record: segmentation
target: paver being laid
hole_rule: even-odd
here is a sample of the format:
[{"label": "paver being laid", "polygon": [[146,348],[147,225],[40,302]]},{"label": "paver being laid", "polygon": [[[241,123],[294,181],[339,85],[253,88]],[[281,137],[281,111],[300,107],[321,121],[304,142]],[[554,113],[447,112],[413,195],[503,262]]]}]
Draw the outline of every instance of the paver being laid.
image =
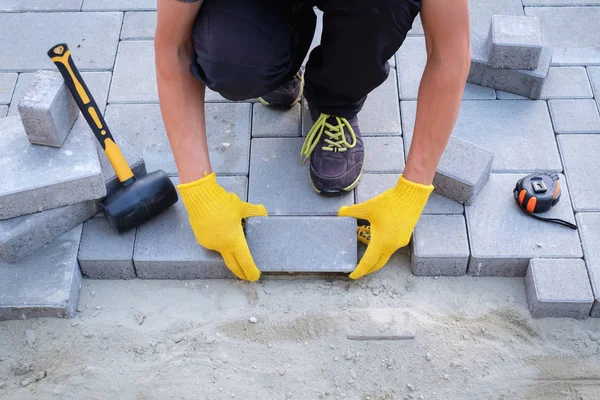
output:
[{"label": "paver being laid", "polygon": [[565,167],[565,172],[569,185],[574,208],[576,212],[585,211],[600,211],[600,198],[594,188],[600,187],[600,164],[598,161],[598,154],[600,154],[600,136],[596,135],[582,135],[558,135],[558,141],[560,150]]},{"label": "paver being laid", "polygon": [[[352,218],[324,217],[273,216],[275,217],[260,217],[247,219],[246,232],[247,241],[254,260],[257,266],[262,272],[305,273],[350,272],[356,268],[357,262],[357,251],[356,220]],[[331,243],[336,243],[336,251],[331,253]]]},{"label": "paver being laid", "polygon": [[17,80],[18,74],[14,73],[0,73],[0,104],[9,104],[11,100],[12,96]]},{"label": "paver being laid", "polygon": [[14,263],[28,256],[40,248],[94,216],[98,210],[97,202],[93,199],[85,202],[78,203],[41,212],[4,220],[0,220],[0,253],[7,262]]},{"label": "paver being laid", "polygon": [[530,312],[534,318],[542,318],[546,317],[583,319],[589,316],[594,300],[592,289],[584,261],[580,259],[531,259],[525,278],[525,289]]},{"label": "paver being laid", "polygon": [[464,215],[422,215],[415,228],[413,235],[411,262],[412,274],[418,276],[460,276],[466,273],[470,254]]},{"label": "paver being laid", "polygon": [[11,12],[34,11],[79,11],[83,0],[29,0],[25,1],[19,0],[0,0],[0,12]]},{"label": "paver being laid", "polygon": [[123,41],[120,42],[115,64],[109,99],[109,103],[139,103],[158,102],[158,95],[155,66],[153,41]]},{"label": "paver being laid", "polygon": [[[540,98],[543,99],[566,98],[570,99],[575,98],[592,98],[593,95],[588,76],[584,67],[551,67],[544,84]],[[508,99],[525,98],[514,94],[500,91],[498,91],[498,99]]]},{"label": "paver being laid", "polygon": [[64,80],[59,72],[49,71],[39,71],[32,80],[27,90],[18,104],[18,108],[22,122],[30,142],[34,144],[56,147],[61,147],[79,114],[79,109]]},{"label": "paver being laid", "polygon": [[375,89],[368,95],[363,107],[358,116],[362,136],[378,135],[401,135],[401,123],[399,111],[399,105],[395,70],[390,69],[390,73],[387,79],[380,86]]},{"label": "paver being laid", "polygon": [[600,133],[600,115],[594,99],[558,99],[549,101],[549,107],[556,133]]},{"label": "paver being laid", "polygon": [[122,40],[137,39],[137,40],[144,39],[153,39],[155,34],[157,18],[156,12],[149,11],[147,12],[129,12],[125,13],[120,39]]},{"label": "paver being laid", "polygon": [[363,143],[365,151],[364,158],[364,172],[369,173],[401,173],[404,168],[404,147],[402,138],[398,136],[380,136],[376,137],[363,137]]},{"label": "paver being laid", "polygon": [[[198,244],[189,223],[189,219],[184,204],[180,201],[163,213],[138,228],[135,242],[134,255],[134,263],[138,278],[146,279],[207,279],[232,278],[233,274],[226,267],[221,256],[218,252],[207,250]],[[226,190],[238,195],[242,200],[246,200],[247,186],[247,177],[217,177],[218,181]],[[173,177],[173,181],[176,185],[179,181]]]},{"label": "paver being laid", "polygon": [[[0,54],[4,54],[0,61],[0,71],[36,71],[40,69],[52,69],[52,64],[47,55],[48,49],[58,43],[65,42],[71,48],[74,61],[82,70],[107,70],[112,68],[122,22],[122,13],[117,12],[97,13],[67,12],[53,12],[49,13],[0,13]],[[24,36],[23,32],[29,33]]]},{"label": "paver being laid", "polygon": [[542,39],[540,21],[535,17],[516,16],[506,15],[494,15],[491,21],[488,42],[489,66],[494,68],[526,69],[531,70],[537,68],[542,49]]},{"label": "paver being laid", "polygon": [[250,159],[249,202],[263,204],[266,208],[270,215],[336,215],[340,206],[353,204],[353,192],[349,192],[337,197],[327,197],[317,194],[311,186],[308,177],[308,162],[302,166],[300,162],[300,153],[304,138],[260,138],[253,139]]},{"label": "paver being laid", "polygon": [[[562,166],[547,105],[544,101],[507,100],[501,101],[469,101],[462,101],[460,113],[454,129],[453,135],[478,145],[495,153],[492,172],[525,172],[550,170],[562,171]],[[414,122],[416,111],[416,102],[402,101],[401,107],[405,145],[406,150],[410,145],[414,128]]]},{"label": "paver being laid", "polygon": [[133,254],[135,238],[135,228],[129,231],[121,234],[117,234],[105,218],[93,218],[84,224],[82,236],[78,254],[78,259],[81,270],[84,277],[94,279],[132,279],[136,277],[133,261]]},{"label": "paver being laid", "polygon": [[[121,139],[116,141],[120,149],[135,177],[138,178],[145,176],[147,172],[144,160],[139,152],[134,149],[127,141]],[[115,171],[99,143],[96,143],[97,149],[106,186],[106,197],[111,196],[117,189],[121,187],[121,183],[118,179]]]},{"label": "paver being laid", "polygon": [[82,229],[80,225],[16,264],[10,264],[0,261],[0,320],[26,319],[44,317],[71,317],[75,314],[79,297],[79,290],[81,286],[81,274],[77,261],[77,252],[79,247]]},{"label": "paver being laid", "polygon": [[253,107],[252,137],[297,137],[301,135],[301,105],[297,104],[289,109],[277,109],[266,106],[260,103],[255,103]]},{"label": "paver being laid", "polygon": [[[88,124],[83,118],[79,118],[61,148],[32,145],[28,140],[19,117],[9,117],[0,120],[0,154],[4,154],[0,159],[0,219],[6,219],[76,203],[100,198],[105,195],[106,189],[93,138],[87,132]],[[19,179],[26,170],[28,179]]]},{"label": "paver being laid", "polygon": [[[518,179],[522,178],[523,174],[492,174],[488,183],[480,193],[477,200],[473,205],[465,207],[467,225],[471,254],[468,270],[469,274],[476,276],[505,276],[509,277],[524,276],[530,259],[535,258],[581,258],[583,254],[577,231],[564,226],[534,219],[519,208],[514,199],[513,190]],[[569,195],[569,188],[564,176],[560,175],[562,195],[559,202],[550,211],[538,215],[574,222],[574,216]]]},{"label": "paver being laid", "polygon": [[577,213],[576,217],[583,248],[585,260],[595,299],[590,316],[600,318],[600,228],[600,213]]}]

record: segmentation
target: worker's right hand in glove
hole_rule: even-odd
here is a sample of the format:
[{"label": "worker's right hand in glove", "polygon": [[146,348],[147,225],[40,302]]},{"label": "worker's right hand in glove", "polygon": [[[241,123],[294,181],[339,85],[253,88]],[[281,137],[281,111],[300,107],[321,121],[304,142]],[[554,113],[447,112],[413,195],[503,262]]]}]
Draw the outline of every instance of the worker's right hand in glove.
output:
[{"label": "worker's right hand in glove", "polygon": [[255,281],[259,279],[260,273],[251,256],[242,227],[242,219],[255,216],[267,216],[267,211],[263,205],[255,205],[242,201],[237,195],[228,192],[217,183],[215,174],[211,173],[203,178],[193,182],[178,185],[179,192],[188,212],[190,223],[199,244],[211,250],[218,251],[222,255],[227,266],[238,278],[250,281]]}]

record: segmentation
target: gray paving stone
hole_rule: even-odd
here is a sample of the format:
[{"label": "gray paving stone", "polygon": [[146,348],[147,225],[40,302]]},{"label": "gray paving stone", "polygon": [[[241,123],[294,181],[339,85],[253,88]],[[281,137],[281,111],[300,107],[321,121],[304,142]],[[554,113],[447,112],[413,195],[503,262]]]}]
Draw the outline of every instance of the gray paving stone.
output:
[{"label": "gray paving stone", "polygon": [[521,0],[469,0],[469,10],[471,34],[472,38],[475,36],[487,39],[489,32],[492,15],[515,15],[520,16],[524,15],[523,8]]},{"label": "gray paving stone", "polygon": [[600,5],[600,0],[522,0],[524,6],[581,6],[596,5]]},{"label": "gray paving stone", "polygon": [[[562,171],[562,167],[546,102],[541,101],[508,100],[504,101],[463,101],[457,122],[453,131],[453,135],[478,145],[495,153],[492,172],[524,172],[549,170]],[[401,106],[405,147],[405,151],[409,148],[412,138],[416,109],[416,102],[402,101]]]},{"label": "gray paving stone", "polygon": [[[6,219],[76,203],[100,198],[105,195],[106,189],[93,139],[85,130],[87,124],[83,118],[79,118],[61,149],[32,145],[28,141],[19,117],[9,117],[0,120],[0,135],[3,139],[0,143],[0,172],[0,219]],[[27,171],[27,179],[17,179],[22,176],[23,171]]]},{"label": "gray paving stone", "polygon": [[94,216],[98,212],[97,201],[92,200],[40,212],[0,221],[0,252],[5,261],[14,263],[28,256],[40,248]]},{"label": "gray paving stone", "polygon": [[529,16],[537,16],[541,22],[544,45],[554,48],[553,65],[586,65],[600,64],[600,30],[596,29],[600,17],[600,8],[596,7],[525,7],[525,13]]},{"label": "gray paving stone", "polygon": [[[374,197],[395,186],[400,175],[394,174],[373,174],[365,173],[360,183],[356,189],[356,203],[361,203]],[[463,205],[434,192],[431,194],[422,214],[443,214],[447,215],[454,214],[463,214],[464,210]]]},{"label": "gray paving stone", "polygon": [[12,96],[17,80],[18,74],[14,73],[0,73],[0,104],[9,104],[11,100]]},{"label": "gray paving stone", "polygon": [[378,135],[401,135],[401,123],[399,111],[398,91],[395,70],[390,69],[390,74],[384,83],[372,91],[368,96],[361,111],[358,115],[361,132],[363,136]]},{"label": "gray paving stone", "polygon": [[529,70],[536,69],[538,64],[542,49],[542,40],[540,22],[538,18],[534,17],[503,15],[494,15],[491,22],[488,43],[488,55],[489,53],[488,65],[493,68],[527,69]]},{"label": "gray paving stone", "polygon": [[252,137],[297,137],[301,135],[301,105],[297,104],[290,109],[275,109],[256,102],[253,106]]},{"label": "gray paving stone", "polygon": [[[4,54],[0,61],[0,71],[13,71],[17,72],[34,71],[41,69],[54,69],[53,65],[46,53],[51,46],[63,42],[68,43],[71,49],[74,61],[80,70],[105,70],[112,69],[122,21],[122,13],[115,12],[107,13],[89,13],[73,12],[53,13],[0,13],[0,54]],[[29,32],[25,36],[22,32]]]},{"label": "gray paving stone", "polygon": [[325,197],[318,194],[312,189],[308,177],[308,161],[304,166],[300,162],[300,153],[304,138],[261,138],[252,140],[252,147],[250,161],[249,202],[264,204],[270,215],[336,215],[340,206],[353,204],[353,192],[335,197]]},{"label": "gray paving stone", "polygon": [[420,16],[421,15],[417,15],[417,16],[413,22],[412,29],[408,32],[407,36],[420,36],[424,35],[424,33],[422,23]]},{"label": "gray paving stone", "polygon": [[600,213],[577,213],[576,217],[579,232],[583,246],[584,256],[595,300],[590,315],[593,317],[600,317]]},{"label": "gray paving stone", "polygon": [[142,10],[156,10],[156,0],[83,0],[82,11],[104,11],[108,10],[110,11],[115,10],[119,11]]},{"label": "gray paving stone", "polygon": [[600,211],[600,198],[595,191],[594,188],[600,187],[600,164],[598,161],[598,154],[600,154],[600,136],[596,135],[558,135],[558,141],[560,150],[565,167],[565,172],[569,185],[574,208],[576,212],[585,211]]},{"label": "gray paving stone", "polygon": [[588,67],[587,70],[592,86],[592,87],[598,108],[600,111],[600,67]]},{"label": "gray paving stone", "polygon": [[61,74],[54,71],[39,71],[34,77],[18,105],[19,113],[29,141],[34,144],[56,147],[61,147],[79,114],[79,109]]},{"label": "gray paving stone", "polygon": [[9,108],[5,105],[0,105],[0,118],[5,118],[3,117],[7,116]]},{"label": "gray paving stone", "polygon": [[139,103],[158,102],[158,92],[157,88],[153,41],[123,41],[119,45],[110,92],[109,103]]},{"label": "gray paving stone", "polygon": [[[179,201],[165,212],[139,227],[137,231],[134,250],[134,263],[138,277],[144,279],[187,279],[232,278],[233,274],[228,270],[219,253],[214,251],[208,250],[199,245],[189,224],[189,219],[183,202]],[[227,190],[237,194],[241,199],[246,200],[247,186],[247,177],[225,177],[221,176],[217,178],[220,184]],[[177,179],[173,178],[174,184],[178,183]]]},{"label": "gray paving stone", "polygon": [[[591,89],[589,80],[584,67],[551,67],[544,84],[540,98],[543,99],[568,98],[592,98],[593,94]],[[498,99],[522,99],[526,98],[514,94],[501,91],[498,91]]]},{"label": "gray paving stone", "polygon": [[78,255],[78,259],[81,270],[84,277],[94,279],[132,279],[136,277],[136,273],[133,263],[133,254],[135,238],[135,230],[131,230],[122,234],[116,234],[106,219],[102,218],[92,218],[84,224],[82,237]]},{"label": "gray paving stone", "polygon": [[[246,227],[246,235],[249,247],[256,265],[263,272],[270,273],[320,273],[333,272],[348,273],[354,270],[357,264],[357,251],[356,220],[352,218],[323,217],[275,216],[267,217],[249,218]],[[331,243],[336,243],[337,251],[331,252]],[[273,243],[281,243],[275,247]]]},{"label": "gray paving stone", "polygon": [[363,142],[365,150],[364,172],[369,173],[401,173],[404,168],[404,149],[402,137],[397,136],[381,136],[379,137],[363,137]]},{"label": "gray paving stone", "polygon": [[556,133],[600,133],[600,116],[594,99],[559,99],[549,101],[549,107]]},{"label": "gray paving stone", "polygon": [[157,16],[156,12],[150,12],[129,12],[125,13],[123,24],[120,37],[121,40],[140,39],[153,39],[155,34],[157,20]]},{"label": "gray paving stone", "polygon": [[[138,178],[145,176],[147,172],[144,160],[139,152],[130,144],[126,140],[120,139],[116,141],[123,155],[127,161],[135,177]],[[96,145],[106,186],[106,197],[111,196],[115,191],[121,187],[121,184],[117,177],[116,173],[100,144],[97,141]]]},{"label": "gray paving stone", "polygon": [[[106,121],[117,141],[122,138],[130,143],[143,157],[148,171],[163,170],[170,175],[176,175],[177,171],[160,112],[159,104],[114,104],[107,107]],[[232,175],[247,175],[249,162],[251,105],[247,103],[236,103],[216,104],[210,103],[205,105],[208,144],[212,168],[217,174]]]},{"label": "gray paving stone", "polygon": [[79,11],[83,0],[29,0],[25,1],[19,0],[0,0],[0,12],[11,12],[34,11]]},{"label": "gray paving stone", "polygon": [[414,276],[460,276],[466,274],[469,257],[470,254],[464,215],[422,215],[414,230],[412,241],[411,269]]},{"label": "gray paving stone", "polygon": [[[480,193],[477,202],[465,208],[471,255],[468,271],[471,276],[505,276],[509,277],[524,276],[530,259],[535,258],[582,258],[582,250],[577,231],[563,226],[535,219],[520,210],[514,199],[513,190],[517,181],[524,174],[492,174],[488,183]],[[556,218],[574,222],[574,217],[567,183],[561,174],[562,197],[556,206],[542,216]]]},{"label": "gray paving stone", "polygon": [[529,264],[525,279],[526,296],[530,312],[534,318],[543,318],[547,317],[584,319],[589,316],[594,299],[590,282],[584,261],[580,259],[532,259]]},{"label": "gray paving stone", "polygon": [[61,236],[35,253],[16,264],[7,264],[0,260],[0,320],[10,320],[46,317],[71,318],[76,312],[81,284],[81,275],[77,261],[77,253],[80,242],[82,228],[81,225]]}]

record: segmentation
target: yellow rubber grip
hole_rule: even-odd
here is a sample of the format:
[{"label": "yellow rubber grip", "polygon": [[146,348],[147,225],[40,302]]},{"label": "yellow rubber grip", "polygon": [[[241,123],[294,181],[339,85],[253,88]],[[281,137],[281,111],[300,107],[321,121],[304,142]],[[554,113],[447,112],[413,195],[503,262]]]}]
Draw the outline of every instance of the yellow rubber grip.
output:
[{"label": "yellow rubber grip", "polygon": [[115,171],[120,182],[124,182],[134,176],[126,160],[118,147],[114,141],[108,138],[104,141],[105,145],[105,152]]}]

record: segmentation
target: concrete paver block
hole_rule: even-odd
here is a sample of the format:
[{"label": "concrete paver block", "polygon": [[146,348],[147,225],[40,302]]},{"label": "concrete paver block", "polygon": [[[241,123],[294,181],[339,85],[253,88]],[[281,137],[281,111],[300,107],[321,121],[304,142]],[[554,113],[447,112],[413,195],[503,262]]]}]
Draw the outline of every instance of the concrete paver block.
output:
[{"label": "concrete paver block", "polygon": [[[139,152],[132,147],[127,141],[116,139],[117,144],[128,163],[135,177],[138,178],[145,176],[147,172],[144,160]],[[112,195],[115,191],[121,187],[121,184],[117,177],[116,173],[100,144],[97,141],[96,145],[106,186],[106,196],[108,197]]]},{"label": "concrete paver block", "polygon": [[14,263],[28,256],[34,252],[95,215],[98,211],[97,201],[91,200],[40,212],[0,221],[0,253],[7,262]]},{"label": "concrete paver block", "polygon": [[60,147],[66,138],[79,114],[79,109],[61,74],[53,71],[39,71],[33,79],[23,97],[18,104],[18,108],[22,122],[30,142],[34,144],[56,147]]},{"label": "concrete paver block", "polygon": [[9,108],[5,105],[0,105],[0,118],[3,118],[7,116]]},{"label": "concrete paver block", "polygon": [[35,11],[79,11],[83,0],[29,0],[25,1],[19,0],[0,0],[0,12],[12,12]]},{"label": "concrete paver block", "polygon": [[[0,59],[0,71],[17,72],[36,71],[40,69],[55,69],[46,54],[49,48],[57,43],[65,42],[69,44],[75,64],[82,70],[112,70],[122,22],[122,13],[116,12],[99,13],[59,12],[39,13],[0,13],[0,54],[4,54]],[[29,33],[24,36],[23,32]]]},{"label": "concrete paver block", "polygon": [[587,67],[587,71],[591,82],[594,95],[599,111],[600,109],[600,66],[596,67]]},{"label": "concrete paver block", "polygon": [[135,230],[131,230],[122,234],[116,234],[106,219],[102,218],[92,218],[84,224],[82,237],[78,255],[78,259],[81,270],[84,277],[94,279],[132,279],[136,277],[133,261],[133,254],[135,238]]},{"label": "concrete paver block", "polygon": [[[540,98],[545,99],[566,98],[570,99],[581,98],[592,98],[593,95],[588,76],[584,67],[551,67],[544,84]],[[523,97],[510,93],[499,91],[497,93],[499,99],[525,99]]]},{"label": "concrete paver block", "polygon": [[0,73],[0,104],[10,104],[12,96],[17,80],[18,74],[14,73]]},{"label": "concrete paver block", "polygon": [[[299,273],[352,272],[357,266],[357,251],[356,220],[352,218],[322,217],[274,216],[276,217],[260,217],[247,219],[246,231],[247,241],[257,267],[263,272]],[[332,251],[331,246],[333,242],[337,251]]]},{"label": "concrete paver block", "polygon": [[[399,178],[399,174],[375,174],[365,173],[360,183],[356,189],[356,202],[360,203],[368,200],[395,186]],[[431,194],[422,214],[463,214],[464,210],[463,205],[434,192]]]},{"label": "concrete paver block", "polygon": [[586,211],[600,211],[600,198],[594,188],[600,187],[600,164],[598,161],[598,154],[600,154],[600,136],[596,135],[577,135],[558,135],[558,141],[560,150],[565,167],[565,172],[569,186],[575,212]]},{"label": "concrete paver block", "polygon": [[600,318],[600,213],[577,213],[576,218],[579,232],[583,246],[584,256],[590,281],[594,295],[594,303],[590,315],[593,317]]},{"label": "concrete paver block", "polygon": [[542,40],[540,22],[538,18],[534,17],[503,15],[494,15],[491,20],[489,37],[488,42],[488,52],[489,56],[488,65],[494,68],[525,69],[529,70],[536,69],[538,64],[542,49]]},{"label": "concrete paver block", "polygon": [[522,0],[524,6],[581,6],[596,5],[600,5],[600,0]]},{"label": "concrete paver block", "polygon": [[122,40],[137,39],[153,39],[155,34],[157,19],[157,12],[149,11],[147,12],[129,12],[125,13],[120,39]]},{"label": "concrete paver block", "polygon": [[[562,165],[558,152],[555,136],[546,102],[523,100],[487,101],[463,101],[461,107],[458,119],[454,128],[453,136],[463,139],[494,152],[493,172],[524,172],[552,170],[557,171],[562,171]],[[408,150],[412,140],[416,110],[416,102],[402,101],[401,106],[405,146],[405,150]]]},{"label": "concrete paver block", "polygon": [[364,168],[364,172],[369,173],[401,173],[404,168],[404,147],[402,138],[398,136],[381,136],[377,137],[363,137],[363,142],[365,151]]},{"label": "concrete paver block", "polygon": [[290,109],[275,109],[264,105],[260,103],[255,103],[253,107],[252,137],[297,137],[301,136],[301,105],[297,104]]},{"label": "concrete paver block", "polygon": [[[177,175],[177,171],[160,112],[159,104],[112,104],[107,107],[106,116],[106,121],[117,141],[123,139],[133,146],[143,157],[148,171],[163,170],[170,175]],[[252,105],[247,103],[211,103],[205,105],[208,147],[213,170],[219,175],[247,175],[249,166],[251,113]]]},{"label": "concrete paver block", "polygon": [[362,109],[358,115],[361,133],[363,136],[388,135],[401,135],[401,123],[399,109],[398,91],[396,74],[395,70],[391,69],[388,77],[381,85],[373,90],[367,97]]},{"label": "concrete paver block", "polygon": [[[492,174],[488,183],[480,193],[477,202],[465,208],[471,255],[468,270],[469,274],[476,276],[504,276],[509,277],[524,276],[530,259],[535,258],[581,258],[583,253],[577,231],[564,226],[534,219],[519,208],[514,199],[513,190],[518,179],[522,178],[524,174]],[[549,211],[540,215],[545,217],[562,219],[574,223],[574,215],[569,195],[569,188],[564,176],[560,175],[562,193],[560,201]]]},{"label": "concrete paver block", "polygon": [[464,215],[422,215],[413,232],[411,264],[412,274],[418,276],[460,276],[466,274],[470,252],[468,242]]},{"label": "concrete paver block", "polygon": [[[144,279],[212,279],[231,278],[235,276],[227,268],[219,252],[208,250],[199,245],[189,224],[189,218],[184,205],[181,201],[159,216],[138,227],[134,250],[134,263],[138,277]],[[238,195],[242,200],[246,200],[247,186],[247,177],[228,177],[218,176],[217,180],[225,189]],[[174,184],[178,184],[178,180],[173,178]]]},{"label": "concrete paver block", "polygon": [[154,58],[154,50],[153,41],[148,40],[146,41],[124,41],[120,42],[116,59],[111,86],[109,98],[109,103],[139,103],[158,102],[158,92],[156,80],[156,74]]},{"label": "concrete paver block", "polygon": [[525,289],[530,312],[534,318],[543,318],[547,317],[584,319],[589,316],[594,299],[590,282],[584,261],[580,259],[531,259],[525,278]]},{"label": "concrete paver block", "polygon": [[600,115],[594,99],[558,99],[549,101],[549,107],[556,133],[600,133]]},{"label": "concrete paver block", "polygon": [[7,264],[0,260],[0,320],[26,319],[44,317],[72,317],[76,312],[81,284],[81,275],[77,261],[77,252],[79,247],[82,229],[80,225],[16,264]]},{"label": "concrete paver block", "polygon": [[353,204],[353,192],[334,197],[327,197],[317,194],[311,186],[308,177],[308,161],[304,166],[300,162],[300,153],[304,138],[261,138],[252,140],[252,146],[250,160],[249,202],[264,204],[270,215],[336,215],[340,206]]},{"label": "concrete paver block", "polygon": [[102,198],[107,193],[100,164],[95,147],[94,140],[89,132],[89,128],[84,118],[79,118],[61,148],[54,148],[29,144],[19,117],[9,117],[0,120],[0,154],[4,154],[0,159],[0,219],[6,219],[80,202]]},{"label": "concrete paver block", "polygon": [[118,11],[143,10],[156,10],[156,0],[83,0],[82,11],[101,11],[114,10]]}]

